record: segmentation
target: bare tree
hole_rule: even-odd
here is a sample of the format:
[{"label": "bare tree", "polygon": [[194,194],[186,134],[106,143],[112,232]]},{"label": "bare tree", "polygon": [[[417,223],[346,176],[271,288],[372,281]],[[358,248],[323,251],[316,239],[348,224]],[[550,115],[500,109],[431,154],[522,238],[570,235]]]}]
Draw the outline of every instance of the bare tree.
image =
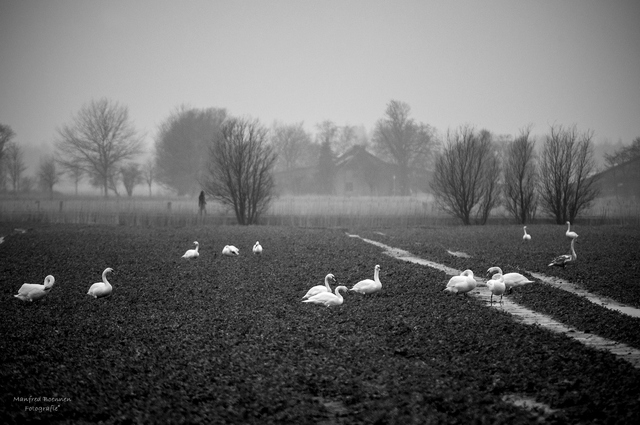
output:
[{"label": "bare tree", "polygon": [[220,134],[210,143],[210,157],[207,177],[203,184],[204,189],[213,199],[217,199],[222,203],[233,207],[238,223],[243,225],[256,224],[261,214],[266,211],[273,196],[274,183],[272,172],[276,159],[272,146],[267,143],[267,130],[256,120],[240,118],[230,118],[224,122]]},{"label": "bare tree", "polygon": [[531,138],[531,125],[521,130],[520,136],[507,146],[504,170],[504,204],[507,211],[520,223],[525,224],[533,219],[537,208],[538,198],[537,192],[538,176],[536,157],[534,150],[536,141]]},{"label": "bare tree", "polygon": [[20,187],[22,174],[27,168],[24,162],[24,152],[21,146],[11,140],[5,147],[5,154],[4,163],[5,163],[9,179],[11,183],[13,192],[16,193],[22,188]]},{"label": "bare tree", "polygon": [[58,130],[59,138],[57,145],[59,161],[66,166],[74,164],[80,167],[91,176],[92,183],[103,190],[104,196],[108,196],[108,190],[117,188],[114,183],[119,166],[124,162],[131,159],[142,152],[142,138],[138,134],[128,116],[128,108],[110,100],[103,98],[84,105],[74,119],[73,123]]},{"label": "bare tree", "polygon": [[387,106],[385,113],[385,118],[380,119],[376,124],[373,136],[373,142],[379,152],[393,160],[398,167],[398,179],[401,196],[409,194],[410,188],[409,184],[411,167],[415,165],[423,168],[426,159],[432,155],[435,144],[431,127],[425,124],[417,123],[410,116],[410,106],[403,102],[392,100]]},{"label": "bare tree", "polygon": [[7,144],[15,137],[15,133],[9,125],[0,124],[0,162],[2,161]]},{"label": "bare tree", "polygon": [[436,160],[435,172],[431,186],[439,206],[446,212],[461,219],[465,225],[471,224],[471,218],[475,216],[475,221],[480,224],[485,224],[491,210],[498,202],[499,159],[489,133],[484,131],[477,134],[471,126],[464,126],[454,132],[447,132],[446,141],[443,151],[439,155]]},{"label": "bare tree", "polygon": [[149,192],[149,196],[152,196],[152,185],[155,180],[155,160],[151,157],[144,165],[142,171],[142,176],[144,181],[148,186]]},{"label": "bare tree", "polygon": [[31,176],[26,176],[22,177],[20,183],[20,191],[24,193],[30,193],[33,188],[35,184],[35,179]]},{"label": "bare tree", "polygon": [[540,165],[540,185],[539,189],[540,203],[543,210],[555,218],[557,224],[563,224],[567,221],[574,221],[581,211],[588,208],[599,192],[596,178],[592,178],[596,171],[593,155],[593,131],[589,131],[579,134],[576,126],[566,128],[554,125],[546,137]]},{"label": "bare tree", "polygon": [[178,195],[191,194],[197,193],[201,190],[199,182],[208,165],[208,146],[212,138],[218,137],[223,122],[227,116],[226,110],[217,108],[199,109],[181,106],[168,117],[160,126],[155,142],[155,180],[176,191]]},{"label": "bare tree", "polygon": [[617,150],[612,154],[605,154],[605,160],[608,168],[618,165],[636,158],[640,157],[640,137],[636,137],[629,146],[624,146]]},{"label": "bare tree", "polygon": [[277,155],[278,159],[276,167],[284,171],[293,169],[300,165],[304,152],[308,149],[311,142],[311,136],[304,130],[303,123],[299,123],[289,125],[274,123],[271,134],[271,142]]},{"label": "bare tree", "polygon": [[77,161],[73,162],[69,162],[61,161],[59,158],[57,161],[64,170],[67,175],[70,176],[75,186],[75,195],[78,196],[78,187],[79,183],[82,179],[85,173],[84,169],[81,166]]},{"label": "bare tree", "polygon": [[143,183],[143,173],[138,163],[130,162],[120,167],[120,172],[123,184],[127,193],[128,198],[132,196],[134,187],[139,184]]},{"label": "bare tree", "polygon": [[53,196],[53,189],[54,185],[60,181],[61,172],[57,168],[55,159],[52,155],[48,155],[43,158],[41,158],[38,173],[38,179],[41,187],[45,190],[49,192],[51,199]]}]

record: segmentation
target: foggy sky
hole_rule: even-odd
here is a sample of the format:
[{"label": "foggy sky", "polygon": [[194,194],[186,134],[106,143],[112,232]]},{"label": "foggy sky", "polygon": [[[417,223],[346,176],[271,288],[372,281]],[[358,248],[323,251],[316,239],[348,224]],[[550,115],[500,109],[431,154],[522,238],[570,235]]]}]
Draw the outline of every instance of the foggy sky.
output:
[{"label": "foggy sky", "polygon": [[286,124],[304,121],[307,131],[315,131],[315,124],[328,119],[339,125],[362,125],[370,131],[391,99],[409,103],[415,120],[429,124],[442,133],[466,123],[500,134],[517,134],[522,127],[532,123],[534,134],[545,134],[551,124],[577,125],[579,130],[595,130],[595,140],[628,143],[640,134],[640,7],[636,0],[622,1],[551,0],[547,1],[293,1],[27,0],[0,0],[0,122],[12,126],[19,144],[26,147],[33,173],[42,153],[51,152],[57,129],[67,123],[90,100],[105,97],[127,106],[135,126],[145,134],[150,148],[158,126],[180,104],[199,108],[224,107],[233,115],[251,116],[270,126],[275,119]]}]

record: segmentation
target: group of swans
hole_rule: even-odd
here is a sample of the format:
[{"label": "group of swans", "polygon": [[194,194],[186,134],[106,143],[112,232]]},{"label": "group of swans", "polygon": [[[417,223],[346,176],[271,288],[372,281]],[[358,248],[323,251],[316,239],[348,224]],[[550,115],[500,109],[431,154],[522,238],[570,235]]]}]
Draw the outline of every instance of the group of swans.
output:
[{"label": "group of swans", "polygon": [[[41,299],[49,293],[55,282],[54,276],[48,275],[45,279],[43,285],[26,283],[23,284],[15,297],[23,301],[27,301],[32,302]],[[95,298],[102,298],[111,295],[112,291],[112,286],[108,281],[106,277],[107,273],[113,272],[113,268],[106,268],[102,274],[102,282],[98,282],[91,285],[87,293],[89,295]]]},{"label": "group of swans", "polygon": [[344,299],[340,291],[353,291],[362,294],[371,294],[382,290],[382,284],[379,279],[380,266],[376,265],[374,269],[374,279],[365,279],[358,282],[350,289],[342,285],[336,287],[334,293],[331,292],[329,281],[337,282],[333,274],[328,274],[325,278],[324,285],[318,285],[311,288],[305,295],[302,302],[323,305],[327,307],[343,305]]},{"label": "group of swans", "polygon": [[[186,251],[182,258],[187,259],[195,259],[199,257],[199,243],[196,241],[194,241],[195,249],[190,249]],[[225,245],[222,251],[222,255],[229,256],[239,256],[240,252],[238,248],[233,245]],[[259,242],[257,240],[252,249],[254,255],[262,255],[263,249]]]},{"label": "group of swans", "polygon": [[[533,282],[521,274],[515,272],[504,274],[501,268],[494,266],[487,270],[487,274],[493,274],[490,280],[485,283],[491,292],[491,297],[490,302],[493,303],[493,296],[500,296],[500,303],[505,292],[510,291],[515,287],[521,286]],[[450,278],[444,291],[450,292],[456,294],[466,294],[472,291],[478,286],[472,270],[467,269],[459,275]]]},{"label": "group of swans", "polygon": [[[565,236],[571,239],[571,254],[560,255],[554,258],[548,266],[555,266],[565,268],[567,264],[577,259],[577,255],[574,248],[574,243],[579,235],[575,231],[571,231],[571,225],[570,221],[567,221],[567,231],[565,232]],[[527,233],[527,226],[524,226],[523,229],[524,233],[523,238],[523,242],[530,241],[532,236]]]}]

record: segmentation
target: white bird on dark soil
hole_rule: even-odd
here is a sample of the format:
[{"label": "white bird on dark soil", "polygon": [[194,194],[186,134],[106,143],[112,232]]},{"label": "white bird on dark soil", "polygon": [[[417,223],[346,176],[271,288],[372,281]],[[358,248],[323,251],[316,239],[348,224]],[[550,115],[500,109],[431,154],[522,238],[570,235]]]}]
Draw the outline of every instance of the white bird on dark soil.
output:
[{"label": "white bird on dark soil", "polygon": [[515,272],[504,274],[500,267],[494,266],[495,267],[490,267],[487,271],[488,274],[498,273],[502,275],[507,290],[511,291],[513,288],[517,287],[522,286],[529,283],[533,283],[533,282],[520,273],[515,273]]},{"label": "white bird on dark soil", "polygon": [[374,272],[374,280],[368,279],[362,280],[357,283],[349,290],[362,294],[369,294],[377,292],[382,289],[382,284],[379,278],[380,265],[375,265]]},{"label": "white bird on dark soil", "polygon": [[578,234],[575,232],[570,230],[570,223],[568,220],[566,223],[568,226],[568,228],[565,234],[568,237],[574,239],[578,237]]},{"label": "white bird on dark soil", "polygon": [[335,288],[335,294],[328,292],[322,292],[313,296],[308,299],[301,301],[307,303],[312,303],[327,306],[325,307],[338,306],[343,304],[343,298],[339,291],[346,291],[349,289],[345,286],[339,286]]},{"label": "white bird on dark soil", "polygon": [[196,245],[195,249],[190,249],[186,251],[182,258],[189,259],[194,259],[199,257],[199,243],[196,241],[194,241],[195,247]]},{"label": "white bird on dark soil", "polygon": [[571,249],[572,253],[568,255],[561,255],[553,259],[551,263],[547,266],[556,266],[564,268],[569,263],[577,259],[577,255],[574,248],[574,243],[577,238],[573,238],[571,241]]},{"label": "white bird on dark soil", "polygon": [[256,241],[256,242],[253,247],[253,254],[259,255],[262,254],[263,249],[259,242],[260,241]]},{"label": "white bird on dark soil", "polygon": [[314,286],[308,290],[303,299],[307,299],[313,296],[323,292],[331,292],[331,288],[329,282],[329,280],[336,282],[334,275],[330,273],[325,276],[324,285],[318,285]]},{"label": "white bird on dark soil", "polygon": [[492,304],[492,299],[494,295],[500,295],[500,303],[502,302],[502,298],[506,290],[506,285],[502,274],[497,273],[492,276],[492,278],[485,283],[491,292],[490,304]]},{"label": "white bird on dark soil", "polygon": [[112,286],[108,281],[106,277],[107,273],[113,272],[113,268],[106,268],[102,274],[102,282],[99,282],[92,284],[87,294],[95,298],[99,298],[106,297],[110,296],[112,291]]},{"label": "white bird on dark soil", "polygon": [[222,251],[222,254],[228,256],[238,256],[239,254],[239,249],[236,247],[232,245],[225,245],[225,246]]},{"label": "white bird on dark soil", "polygon": [[47,295],[55,283],[55,279],[52,275],[48,275],[44,280],[44,284],[34,284],[24,283],[19,290],[17,295],[13,295],[23,301],[30,301],[37,300],[42,298]]},{"label": "white bird on dark soil", "polygon": [[466,295],[466,293],[471,291],[476,288],[477,284],[474,278],[473,272],[471,270],[467,269],[457,276],[453,276],[448,282],[446,287],[443,291],[451,292],[456,294],[461,293]]},{"label": "white bird on dark soil", "polygon": [[528,234],[526,228],[527,230],[527,226],[525,226],[523,227],[524,233],[523,238],[523,242],[530,241],[531,239],[531,235]]}]

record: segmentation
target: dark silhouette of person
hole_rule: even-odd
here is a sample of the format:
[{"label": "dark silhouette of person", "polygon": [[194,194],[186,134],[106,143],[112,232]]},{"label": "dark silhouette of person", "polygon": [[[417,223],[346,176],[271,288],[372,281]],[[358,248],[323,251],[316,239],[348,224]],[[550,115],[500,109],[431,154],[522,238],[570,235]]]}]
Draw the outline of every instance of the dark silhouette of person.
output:
[{"label": "dark silhouette of person", "polygon": [[201,191],[198,199],[199,211],[199,215],[203,215],[204,213],[206,216],[206,207],[205,192],[203,191]]}]

